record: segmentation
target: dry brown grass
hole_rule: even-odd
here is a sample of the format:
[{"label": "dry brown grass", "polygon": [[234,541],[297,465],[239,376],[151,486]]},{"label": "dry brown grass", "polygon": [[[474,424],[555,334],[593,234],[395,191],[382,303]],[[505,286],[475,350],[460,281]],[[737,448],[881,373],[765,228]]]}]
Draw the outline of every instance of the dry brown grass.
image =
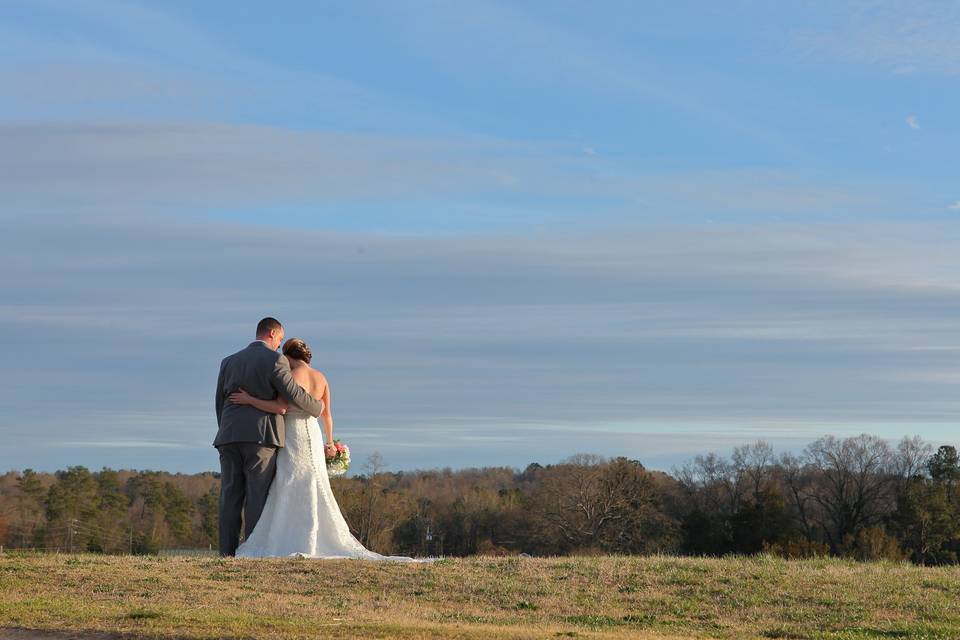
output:
[{"label": "dry brown grass", "polygon": [[107,632],[162,638],[304,638],[327,637],[424,639],[431,638],[494,639],[517,638],[834,638],[960,638],[960,568],[935,569],[893,564],[859,564],[835,560],[786,561],[769,557],[714,559],[596,557],[533,559],[481,557],[422,565],[341,561],[279,560],[237,560],[76,555],[0,555],[0,627]]}]

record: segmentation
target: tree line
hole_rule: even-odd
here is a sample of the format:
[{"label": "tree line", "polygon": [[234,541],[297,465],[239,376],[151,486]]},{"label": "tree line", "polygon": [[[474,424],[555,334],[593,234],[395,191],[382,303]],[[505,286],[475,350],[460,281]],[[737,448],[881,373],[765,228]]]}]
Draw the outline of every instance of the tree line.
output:
[{"label": "tree line", "polygon": [[[798,453],[777,453],[764,441],[736,448],[729,457],[710,454],[697,456],[671,473],[647,470],[639,461],[623,457],[609,459],[582,454],[553,465],[529,464],[523,471],[505,467],[388,472],[378,454],[371,455],[361,473],[332,480],[333,490],[354,535],[366,546],[382,553],[413,555],[529,554],[533,555],[661,553],[703,555],[770,553],[791,557],[828,555],[865,559],[907,559],[920,564],[954,564],[960,557],[960,460],[954,446],[932,447],[918,438],[904,438],[895,446],[878,437],[863,435],[848,438],[822,437]],[[49,475],[28,470],[0,475],[0,543],[3,547],[114,553],[152,553],[171,548],[217,548],[218,474],[178,474],[150,471],[89,470],[78,465]]]}]

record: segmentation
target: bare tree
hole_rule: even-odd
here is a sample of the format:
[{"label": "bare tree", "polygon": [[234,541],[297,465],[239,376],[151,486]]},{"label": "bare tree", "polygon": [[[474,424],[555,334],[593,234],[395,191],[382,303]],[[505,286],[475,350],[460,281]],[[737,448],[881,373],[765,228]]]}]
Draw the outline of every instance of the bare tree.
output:
[{"label": "bare tree", "polygon": [[731,459],[731,463],[738,485],[746,484],[755,503],[760,501],[763,493],[770,485],[773,479],[773,467],[776,461],[773,449],[767,442],[761,440],[752,445],[744,445],[734,449]]},{"label": "bare tree", "polygon": [[805,539],[809,542],[815,541],[815,527],[812,516],[815,506],[813,502],[812,489],[814,482],[810,466],[801,458],[793,454],[787,453],[780,456],[779,465],[782,480],[794,512],[794,516]]},{"label": "bare tree", "polygon": [[573,548],[594,548],[617,552],[634,552],[664,544],[669,537],[670,522],[660,509],[657,500],[659,491],[649,473],[636,461],[618,458],[608,462],[596,456],[576,456],[564,464],[552,466],[540,472],[541,479],[539,500],[542,515],[547,523],[559,532],[566,544]]},{"label": "bare tree", "polygon": [[933,453],[932,445],[924,442],[918,435],[911,437],[904,437],[898,444],[895,456],[895,471],[901,480],[901,486],[909,479],[923,475],[926,471],[926,466]]},{"label": "bare tree", "polygon": [[613,510],[611,502],[600,495],[599,487],[602,458],[581,454],[571,458],[564,464],[551,466],[541,475],[541,498],[542,512],[547,522],[554,526],[568,544],[575,546],[589,546],[595,543],[599,533],[611,518],[619,517]]},{"label": "bare tree", "polygon": [[693,460],[675,472],[682,486],[686,489],[696,508],[704,512],[728,517],[736,513],[742,500],[744,487],[738,476],[736,468],[729,461],[715,453],[711,453],[704,455],[697,455]]},{"label": "bare tree", "polygon": [[357,537],[364,546],[370,547],[372,538],[379,530],[379,504],[383,489],[380,477],[386,467],[382,455],[378,452],[373,452],[366,460],[364,467],[363,481],[359,503],[359,512],[357,520]]},{"label": "bare tree", "polygon": [[865,527],[879,523],[895,506],[896,471],[897,459],[887,442],[877,437],[863,434],[841,440],[831,436],[824,437],[810,444],[805,451],[807,462],[816,472],[816,485],[810,495],[820,508],[822,517],[820,523],[832,550],[837,553],[848,536],[852,536]]}]

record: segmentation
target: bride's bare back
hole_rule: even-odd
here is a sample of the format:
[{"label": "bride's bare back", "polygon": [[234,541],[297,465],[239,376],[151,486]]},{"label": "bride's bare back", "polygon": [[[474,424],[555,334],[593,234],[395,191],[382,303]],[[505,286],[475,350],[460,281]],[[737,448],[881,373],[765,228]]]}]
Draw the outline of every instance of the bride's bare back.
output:
[{"label": "bride's bare back", "polygon": [[327,443],[333,443],[333,425],[329,385],[325,377],[321,372],[314,369],[308,364],[295,358],[290,358],[291,371],[293,379],[312,396],[317,399],[322,400],[323,406],[323,412],[319,418],[323,425]]},{"label": "bride's bare back", "polygon": [[295,359],[291,359],[291,372],[293,377],[296,382],[315,398],[322,399],[326,402],[325,395],[326,395],[327,383],[325,376],[320,372],[314,369],[307,364]]}]

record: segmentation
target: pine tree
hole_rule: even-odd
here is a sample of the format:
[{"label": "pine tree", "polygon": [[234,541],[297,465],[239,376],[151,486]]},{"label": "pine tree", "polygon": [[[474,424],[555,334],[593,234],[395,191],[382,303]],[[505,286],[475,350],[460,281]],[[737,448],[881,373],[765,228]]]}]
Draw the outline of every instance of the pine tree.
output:
[{"label": "pine tree", "polygon": [[55,482],[47,493],[46,505],[47,519],[47,546],[61,546],[70,552],[84,550],[92,537],[96,526],[96,519],[99,503],[97,483],[90,471],[81,466],[73,466],[64,471],[57,472]]}]

